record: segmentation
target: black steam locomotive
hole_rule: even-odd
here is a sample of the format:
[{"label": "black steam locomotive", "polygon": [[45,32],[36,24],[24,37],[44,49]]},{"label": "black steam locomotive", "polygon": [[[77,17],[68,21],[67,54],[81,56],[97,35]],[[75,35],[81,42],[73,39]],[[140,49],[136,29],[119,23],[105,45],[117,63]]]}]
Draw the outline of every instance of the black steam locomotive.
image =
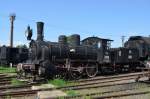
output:
[{"label": "black steam locomotive", "polygon": [[1,46],[0,49],[0,65],[3,66],[8,66],[11,62],[13,64],[17,64],[24,61],[28,59],[28,49],[26,48],[19,48],[13,47],[13,48],[5,46]]},{"label": "black steam locomotive", "polygon": [[71,76],[71,78],[73,78],[77,79],[84,75],[89,76],[87,77],[92,77],[96,76],[96,74],[103,72],[103,70],[110,68],[113,71],[115,71],[134,70],[138,67],[144,66],[144,65],[140,63],[148,59],[150,48],[149,49],[150,43],[149,44],[150,38],[144,39],[141,37],[132,37],[125,43],[125,47],[117,48],[110,48],[110,43],[111,45],[112,40],[108,39],[105,39],[97,37],[89,37],[81,41],[80,40],[80,35],[76,34],[72,35],[69,38],[64,35],[59,36],[59,38],[58,42],[52,42],[43,40],[44,36],[43,31],[44,22],[37,22],[37,40],[33,40],[31,39],[32,35],[32,30],[28,26],[27,33],[27,39],[32,41],[30,43],[29,54],[29,58],[27,62],[25,63],[18,64],[17,69],[20,74],[24,73],[28,74],[29,73],[33,75],[43,76],[48,77],[52,77],[55,75],[62,75],[60,76],[64,77],[67,75]]}]

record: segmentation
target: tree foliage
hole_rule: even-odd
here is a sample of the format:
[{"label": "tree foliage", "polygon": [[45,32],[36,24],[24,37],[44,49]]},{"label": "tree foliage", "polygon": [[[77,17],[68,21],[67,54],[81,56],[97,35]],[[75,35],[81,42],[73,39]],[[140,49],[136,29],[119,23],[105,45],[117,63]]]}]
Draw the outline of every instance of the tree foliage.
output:
[{"label": "tree foliage", "polygon": [[29,48],[24,44],[20,44],[20,45],[15,46],[18,48]]}]

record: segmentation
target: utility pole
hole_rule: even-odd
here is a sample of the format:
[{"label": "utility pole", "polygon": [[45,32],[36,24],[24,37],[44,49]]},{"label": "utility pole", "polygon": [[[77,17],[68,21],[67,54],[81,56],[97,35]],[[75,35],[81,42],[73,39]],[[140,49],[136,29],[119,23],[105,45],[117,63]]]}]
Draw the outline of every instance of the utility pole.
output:
[{"label": "utility pole", "polygon": [[121,37],[122,41],[122,47],[124,47],[124,44],[125,36],[123,36]]},{"label": "utility pole", "polygon": [[11,24],[10,33],[10,47],[13,47],[13,34],[14,26],[14,22],[16,15],[14,14],[10,14],[10,26]]}]

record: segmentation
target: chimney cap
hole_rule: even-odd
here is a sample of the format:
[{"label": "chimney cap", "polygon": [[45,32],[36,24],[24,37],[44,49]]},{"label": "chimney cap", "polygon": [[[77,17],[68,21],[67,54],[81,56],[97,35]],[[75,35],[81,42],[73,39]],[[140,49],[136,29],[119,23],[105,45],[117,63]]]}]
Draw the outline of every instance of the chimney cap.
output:
[{"label": "chimney cap", "polygon": [[39,21],[35,23],[39,23],[44,24],[44,22],[40,21]]}]

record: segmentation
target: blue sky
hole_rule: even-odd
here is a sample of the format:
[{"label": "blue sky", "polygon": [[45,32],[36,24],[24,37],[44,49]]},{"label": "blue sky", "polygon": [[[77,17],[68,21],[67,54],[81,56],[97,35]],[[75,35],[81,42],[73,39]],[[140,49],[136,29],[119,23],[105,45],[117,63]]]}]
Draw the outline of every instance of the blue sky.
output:
[{"label": "blue sky", "polygon": [[89,36],[96,36],[104,38],[110,38],[114,40],[111,46],[116,47],[121,46],[121,37],[122,35],[126,36],[126,41],[129,36],[134,35],[141,35],[146,36],[150,35],[150,0],[1,0],[0,3],[0,45],[7,44],[9,43],[9,36],[10,28],[9,13],[16,13],[15,27],[14,32],[14,41],[15,45],[18,44],[28,43],[25,37],[24,33],[28,23],[33,29],[34,34],[33,38],[36,38],[36,22],[41,21],[45,22],[45,26],[44,31],[45,39],[51,41],[57,41],[58,36],[62,34],[69,35],[76,33],[81,35],[81,40]]}]

